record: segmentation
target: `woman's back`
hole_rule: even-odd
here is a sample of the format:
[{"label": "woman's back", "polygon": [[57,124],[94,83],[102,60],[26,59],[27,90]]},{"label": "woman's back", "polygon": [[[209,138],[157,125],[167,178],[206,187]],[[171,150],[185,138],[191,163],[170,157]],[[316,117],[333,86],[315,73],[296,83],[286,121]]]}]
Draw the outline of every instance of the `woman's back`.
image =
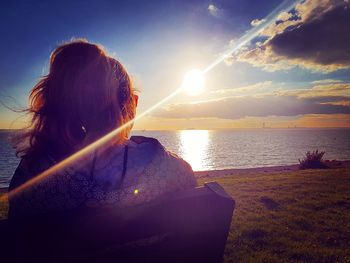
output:
[{"label": "woman's back", "polygon": [[[124,144],[96,151],[78,162],[68,167],[15,195],[10,201],[9,217],[11,218],[41,213],[54,212],[84,207],[93,208],[112,206],[118,208],[132,206],[151,201],[165,194],[183,189],[195,187],[196,183],[191,167],[184,161],[166,150],[155,138],[133,137]],[[10,185],[10,190],[14,189],[56,163],[51,156],[44,156],[37,160],[22,160],[14,175]]]}]

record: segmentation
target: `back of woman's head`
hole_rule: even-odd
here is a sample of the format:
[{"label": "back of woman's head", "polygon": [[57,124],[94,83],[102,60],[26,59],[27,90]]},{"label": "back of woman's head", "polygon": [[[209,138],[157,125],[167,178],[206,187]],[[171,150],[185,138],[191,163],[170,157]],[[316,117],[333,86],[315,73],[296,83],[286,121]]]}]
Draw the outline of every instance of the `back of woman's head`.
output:
[{"label": "back of woman's head", "polygon": [[[99,137],[124,124],[135,117],[136,99],[130,78],[123,66],[116,60],[108,56],[101,46],[82,40],[77,40],[58,46],[51,55],[49,73],[40,80],[33,88],[30,95],[28,112],[32,115],[30,127],[21,137],[19,141],[29,140],[25,147],[18,147],[18,153],[27,156],[33,156],[47,152],[60,156],[64,156],[72,152],[83,143],[87,137]],[[119,141],[128,138],[130,127],[121,132],[115,140]]]}]

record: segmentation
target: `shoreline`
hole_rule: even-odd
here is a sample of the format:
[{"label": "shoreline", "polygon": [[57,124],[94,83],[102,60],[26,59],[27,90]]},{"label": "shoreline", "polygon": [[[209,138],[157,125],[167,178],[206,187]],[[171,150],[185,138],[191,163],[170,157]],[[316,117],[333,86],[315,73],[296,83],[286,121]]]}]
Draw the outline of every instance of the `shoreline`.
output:
[{"label": "shoreline", "polygon": [[246,175],[255,174],[260,173],[258,174],[264,173],[279,172],[294,171],[298,170],[298,164],[294,164],[292,165],[268,166],[264,166],[248,168],[234,168],[220,169],[212,170],[198,171],[194,171],[195,176],[198,178],[214,177],[218,177],[234,175]]},{"label": "shoreline", "polygon": [[[229,176],[241,175],[245,176],[261,174],[269,174],[290,172],[299,171],[298,164],[294,164],[290,165],[270,166],[265,166],[249,168],[237,168],[221,169],[201,171],[194,171],[195,176],[199,179],[204,178],[213,178]],[[325,163],[332,169],[337,168],[350,168],[350,160],[339,161],[335,160],[330,161],[325,159]],[[0,187],[0,194],[6,193],[8,188],[9,187]]]},{"label": "shoreline", "polygon": [[[237,168],[217,170],[197,171],[194,172],[197,178],[211,178],[227,176],[242,175],[252,175],[269,173],[269,174],[285,172],[290,172],[299,171],[299,164],[293,164],[291,165],[269,166],[265,166],[249,168]],[[325,159],[325,163],[329,166],[330,169],[339,168],[346,168],[350,167],[350,160],[346,160],[340,161],[334,160],[330,161]]]}]

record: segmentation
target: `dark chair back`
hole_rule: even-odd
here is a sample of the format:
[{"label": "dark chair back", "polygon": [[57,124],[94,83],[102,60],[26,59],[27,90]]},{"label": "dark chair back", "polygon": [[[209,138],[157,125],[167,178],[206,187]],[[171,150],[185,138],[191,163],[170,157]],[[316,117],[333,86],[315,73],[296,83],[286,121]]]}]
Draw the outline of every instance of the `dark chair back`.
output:
[{"label": "dark chair back", "polygon": [[219,184],[212,182],[204,186],[174,194],[166,199],[162,199],[140,206],[119,211],[115,209],[79,210],[57,214],[44,215],[18,220],[0,220],[0,256],[4,258],[8,257],[9,262],[29,262],[33,260],[37,262],[202,262],[222,262],[224,250],[229,230],[235,203]]}]

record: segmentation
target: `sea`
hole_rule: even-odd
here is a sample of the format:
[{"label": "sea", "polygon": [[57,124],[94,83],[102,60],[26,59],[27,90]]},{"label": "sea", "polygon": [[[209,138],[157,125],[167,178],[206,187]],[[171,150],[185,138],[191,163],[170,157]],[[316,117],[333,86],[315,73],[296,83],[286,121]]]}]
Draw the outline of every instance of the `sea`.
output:
[{"label": "sea", "polygon": [[[286,129],[261,128],[257,129],[217,130],[188,130],[166,131],[136,131],[132,134],[156,138],[169,150],[175,153],[190,163],[194,171],[236,168],[247,168],[297,164],[299,159],[303,157],[307,151],[319,150],[325,152],[324,158],[330,160],[350,160],[350,129],[337,129],[333,128],[321,129],[290,128]],[[19,162],[14,150],[10,142],[10,138],[14,132],[10,130],[0,130],[0,188],[7,187],[16,168]]]}]

